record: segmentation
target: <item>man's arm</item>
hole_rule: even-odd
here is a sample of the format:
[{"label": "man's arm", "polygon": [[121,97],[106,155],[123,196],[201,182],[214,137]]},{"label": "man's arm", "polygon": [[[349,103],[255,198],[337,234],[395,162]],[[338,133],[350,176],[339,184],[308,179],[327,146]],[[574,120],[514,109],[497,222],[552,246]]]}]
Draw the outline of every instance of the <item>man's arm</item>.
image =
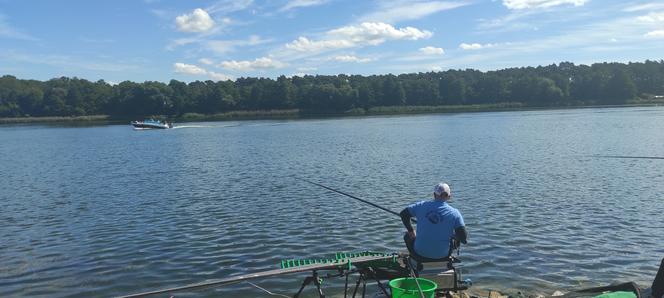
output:
[{"label": "man's arm", "polygon": [[464,225],[455,229],[455,236],[457,240],[464,244],[467,244],[467,239],[468,235]]},{"label": "man's arm", "polygon": [[414,230],[410,220],[412,216],[409,211],[408,208],[404,208],[400,213],[400,216],[404,225],[408,231],[412,233]]}]

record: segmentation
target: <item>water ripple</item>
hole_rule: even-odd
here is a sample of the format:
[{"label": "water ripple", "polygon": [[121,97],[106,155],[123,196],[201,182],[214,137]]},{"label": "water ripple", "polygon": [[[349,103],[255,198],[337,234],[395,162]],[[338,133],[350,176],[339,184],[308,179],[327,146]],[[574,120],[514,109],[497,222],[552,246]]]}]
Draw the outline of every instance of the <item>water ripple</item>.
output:
[{"label": "water ripple", "polygon": [[[589,158],[593,155],[662,155],[664,142],[658,129],[664,124],[664,109],[655,107],[634,109],[576,110],[549,112],[517,112],[276,122],[262,121],[192,126],[187,129],[153,132],[136,132],[122,125],[80,128],[33,126],[0,127],[0,156],[4,157],[0,174],[0,227],[0,296],[69,297],[112,296],[272,269],[284,258],[325,258],[337,251],[403,251],[401,223],[397,217],[293,178],[302,176],[343,190],[396,211],[413,202],[430,198],[432,185],[443,178],[453,186],[454,204],[464,215],[471,241],[462,250],[464,276],[472,278],[477,287],[548,294],[556,290],[631,280],[648,286],[664,253],[660,239],[664,239],[664,225],[659,219],[663,210],[664,176],[659,163],[641,160]],[[268,295],[245,283],[228,287],[181,294],[177,297],[225,295],[255,297]],[[303,274],[256,281],[273,292],[292,295],[299,287]],[[331,296],[338,295],[343,284],[332,280],[327,285]]]}]

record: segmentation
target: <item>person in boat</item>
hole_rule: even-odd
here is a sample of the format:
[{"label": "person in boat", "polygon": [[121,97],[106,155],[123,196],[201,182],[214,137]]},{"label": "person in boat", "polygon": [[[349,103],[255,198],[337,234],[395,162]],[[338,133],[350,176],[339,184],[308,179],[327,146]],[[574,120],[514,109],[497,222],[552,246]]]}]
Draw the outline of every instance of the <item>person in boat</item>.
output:
[{"label": "person in boat", "polygon": [[[422,262],[433,261],[445,258],[451,255],[454,245],[460,242],[466,245],[467,241],[467,233],[462,215],[457,209],[449,205],[448,202],[451,198],[451,191],[448,184],[441,182],[434,187],[433,200],[423,201],[410,205],[402,210],[400,214],[403,223],[407,230],[404,236],[404,240],[411,256],[416,260]],[[413,216],[417,219],[417,230],[414,229],[410,221]]]}]

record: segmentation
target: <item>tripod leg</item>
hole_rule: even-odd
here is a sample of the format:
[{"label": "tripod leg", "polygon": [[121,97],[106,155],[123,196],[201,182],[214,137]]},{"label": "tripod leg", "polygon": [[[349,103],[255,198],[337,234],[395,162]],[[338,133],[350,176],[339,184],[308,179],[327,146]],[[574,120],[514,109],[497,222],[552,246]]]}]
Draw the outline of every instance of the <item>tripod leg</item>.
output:
[{"label": "tripod leg", "polygon": [[377,277],[377,276],[374,270],[370,267],[369,266],[369,270],[374,278],[374,279],[383,293],[384,293],[386,297],[390,297],[390,296],[387,292],[386,288],[385,287],[380,281]]},{"label": "tripod leg", "polygon": [[349,273],[346,273],[345,280],[344,294],[344,298],[347,298],[348,283],[349,277]]},{"label": "tripod leg", "polygon": [[294,298],[300,297],[299,296],[302,292],[305,287],[312,281],[312,278],[310,277],[306,277],[303,282],[299,290],[294,296]]},{"label": "tripod leg", "polygon": [[357,293],[357,291],[361,282],[362,282],[363,278],[363,274],[364,273],[360,272],[360,276],[359,276],[357,281],[356,284],[353,294],[353,296],[351,297],[355,298]]},{"label": "tripod leg", "polygon": [[314,270],[313,279],[314,283],[316,286],[319,293],[319,297],[321,298],[325,298],[325,296],[322,290],[320,280],[318,277],[318,275]]}]

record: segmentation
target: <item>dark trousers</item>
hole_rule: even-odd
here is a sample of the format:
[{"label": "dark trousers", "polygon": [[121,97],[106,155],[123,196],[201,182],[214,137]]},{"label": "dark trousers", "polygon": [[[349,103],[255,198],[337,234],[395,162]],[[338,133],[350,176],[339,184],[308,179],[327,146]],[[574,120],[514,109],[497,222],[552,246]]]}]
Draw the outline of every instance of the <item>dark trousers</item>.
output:
[{"label": "dark trousers", "polygon": [[664,259],[662,259],[661,263],[656,276],[654,280],[651,289],[652,287],[652,296],[658,298],[664,297]]},{"label": "dark trousers", "polygon": [[415,260],[421,263],[422,262],[436,262],[447,261],[448,259],[447,257],[443,258],[435,259],[430,258],[421,256],[415,252],[414,246],[415,238],[412,238],[409,233],[405,233],[404,236],[404,241],[411,257]]}]

